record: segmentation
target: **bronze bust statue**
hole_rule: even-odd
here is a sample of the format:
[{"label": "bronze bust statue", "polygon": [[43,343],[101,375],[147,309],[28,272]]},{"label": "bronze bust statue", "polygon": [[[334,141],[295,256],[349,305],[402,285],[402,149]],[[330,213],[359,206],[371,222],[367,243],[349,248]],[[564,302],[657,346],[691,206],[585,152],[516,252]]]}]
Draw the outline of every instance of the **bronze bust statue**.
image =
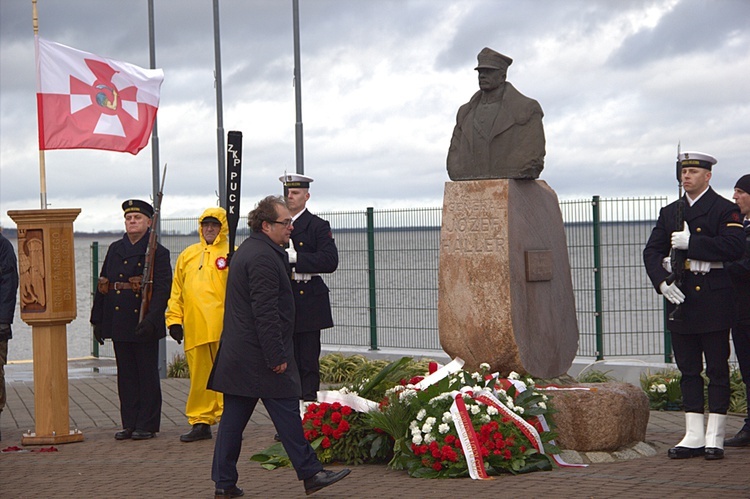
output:
[{"label": "bronze bust statue", "polygon": [[484,48],[479,52],[477,69],[480,90],[473,95],[469,102],[459,108],[447,159],[447,170],[451,180],[497,179],[503,178],[522,179],[538,179],[544,164],[545,140],[542,122],[543,112],[539,102],[522,94],[506,81],[507,69],[513,59],[488,48]]}]

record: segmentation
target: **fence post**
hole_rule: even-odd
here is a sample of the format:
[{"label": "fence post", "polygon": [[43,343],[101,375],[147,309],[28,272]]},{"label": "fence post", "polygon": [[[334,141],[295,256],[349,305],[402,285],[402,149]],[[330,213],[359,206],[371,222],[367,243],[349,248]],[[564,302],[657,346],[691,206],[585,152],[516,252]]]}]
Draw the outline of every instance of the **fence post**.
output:
[{"label": "fence post", "polygon": [[592,200],[593,234],[594,268],[595,300],[595,315],[596,337],[596,356],[597,360],[603,360],[603,333],[602,310],[602,287],[601,264],[601,231],[600,208],[600,198],[597,194]]},{"label": "fence post", "polygon": [[[92,282],[91,301],[93,303],[95,292],[96,294],[98,279],[98,241],[93,241],[91,247],[92,262],[91,275]],[[98,358],[99,356],[99,344],[93,336],[91,337],[92,343],[92,353],[93,357]]]},{"label": "fence post", "polygon": [[372,207],[367,207],[367,240],[368,262],[369,307],[370,327],[370,350],[378,350],[377,325],[377,306],[376,295],[375,272],[375,248],[374,225],[374,212]]}]

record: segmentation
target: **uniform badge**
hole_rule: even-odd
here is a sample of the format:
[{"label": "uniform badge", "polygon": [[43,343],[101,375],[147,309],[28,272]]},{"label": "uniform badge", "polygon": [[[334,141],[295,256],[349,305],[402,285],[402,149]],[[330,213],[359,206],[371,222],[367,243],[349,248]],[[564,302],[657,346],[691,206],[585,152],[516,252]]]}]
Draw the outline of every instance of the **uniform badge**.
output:
[{"label": "uniform badge", "polygon": [[218,270],[223,270],[227,268],[227,261],[225,257],[221,256],[216,259],[215,264]]}]

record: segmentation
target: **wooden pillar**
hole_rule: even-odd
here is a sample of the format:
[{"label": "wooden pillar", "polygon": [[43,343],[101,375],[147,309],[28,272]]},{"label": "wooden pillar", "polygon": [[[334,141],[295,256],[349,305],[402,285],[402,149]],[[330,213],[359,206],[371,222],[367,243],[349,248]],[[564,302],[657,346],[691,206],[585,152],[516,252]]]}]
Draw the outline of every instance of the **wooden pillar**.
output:
[{"label": "wooden pillar", "polygon": [[22,445],[47,445],[83,441],[83,435],[79,430],[69,430],[69,407],[67,361],[67,340],[66,325],[76,318],[75,253],[73,239],[73,223],[81,209],[46,209],[42,210],[12,210],[7,212],[17,225],[18,237],[21,319],[32,327],[35,406],[35,431],[23,434]]}]

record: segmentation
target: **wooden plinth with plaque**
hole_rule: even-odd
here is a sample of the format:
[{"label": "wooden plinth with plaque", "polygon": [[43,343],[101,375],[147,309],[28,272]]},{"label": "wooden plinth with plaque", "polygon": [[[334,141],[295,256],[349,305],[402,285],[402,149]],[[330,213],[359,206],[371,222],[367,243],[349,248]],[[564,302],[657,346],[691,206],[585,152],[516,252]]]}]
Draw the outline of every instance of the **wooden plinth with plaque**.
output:
[{"label": "wooden plinth with plaque", "polygon": [[35,432],[23,433],[22,445],[45,445],[78,442],[84,439],[83,433],[69,428],[69,412],[66,325],[76,318],[75,255],[73,237],[73,223],[81,209],[47,209],[43,210],[10,210],[7,215],[17,224],[21,319],[32,327],[35,418]]}]

